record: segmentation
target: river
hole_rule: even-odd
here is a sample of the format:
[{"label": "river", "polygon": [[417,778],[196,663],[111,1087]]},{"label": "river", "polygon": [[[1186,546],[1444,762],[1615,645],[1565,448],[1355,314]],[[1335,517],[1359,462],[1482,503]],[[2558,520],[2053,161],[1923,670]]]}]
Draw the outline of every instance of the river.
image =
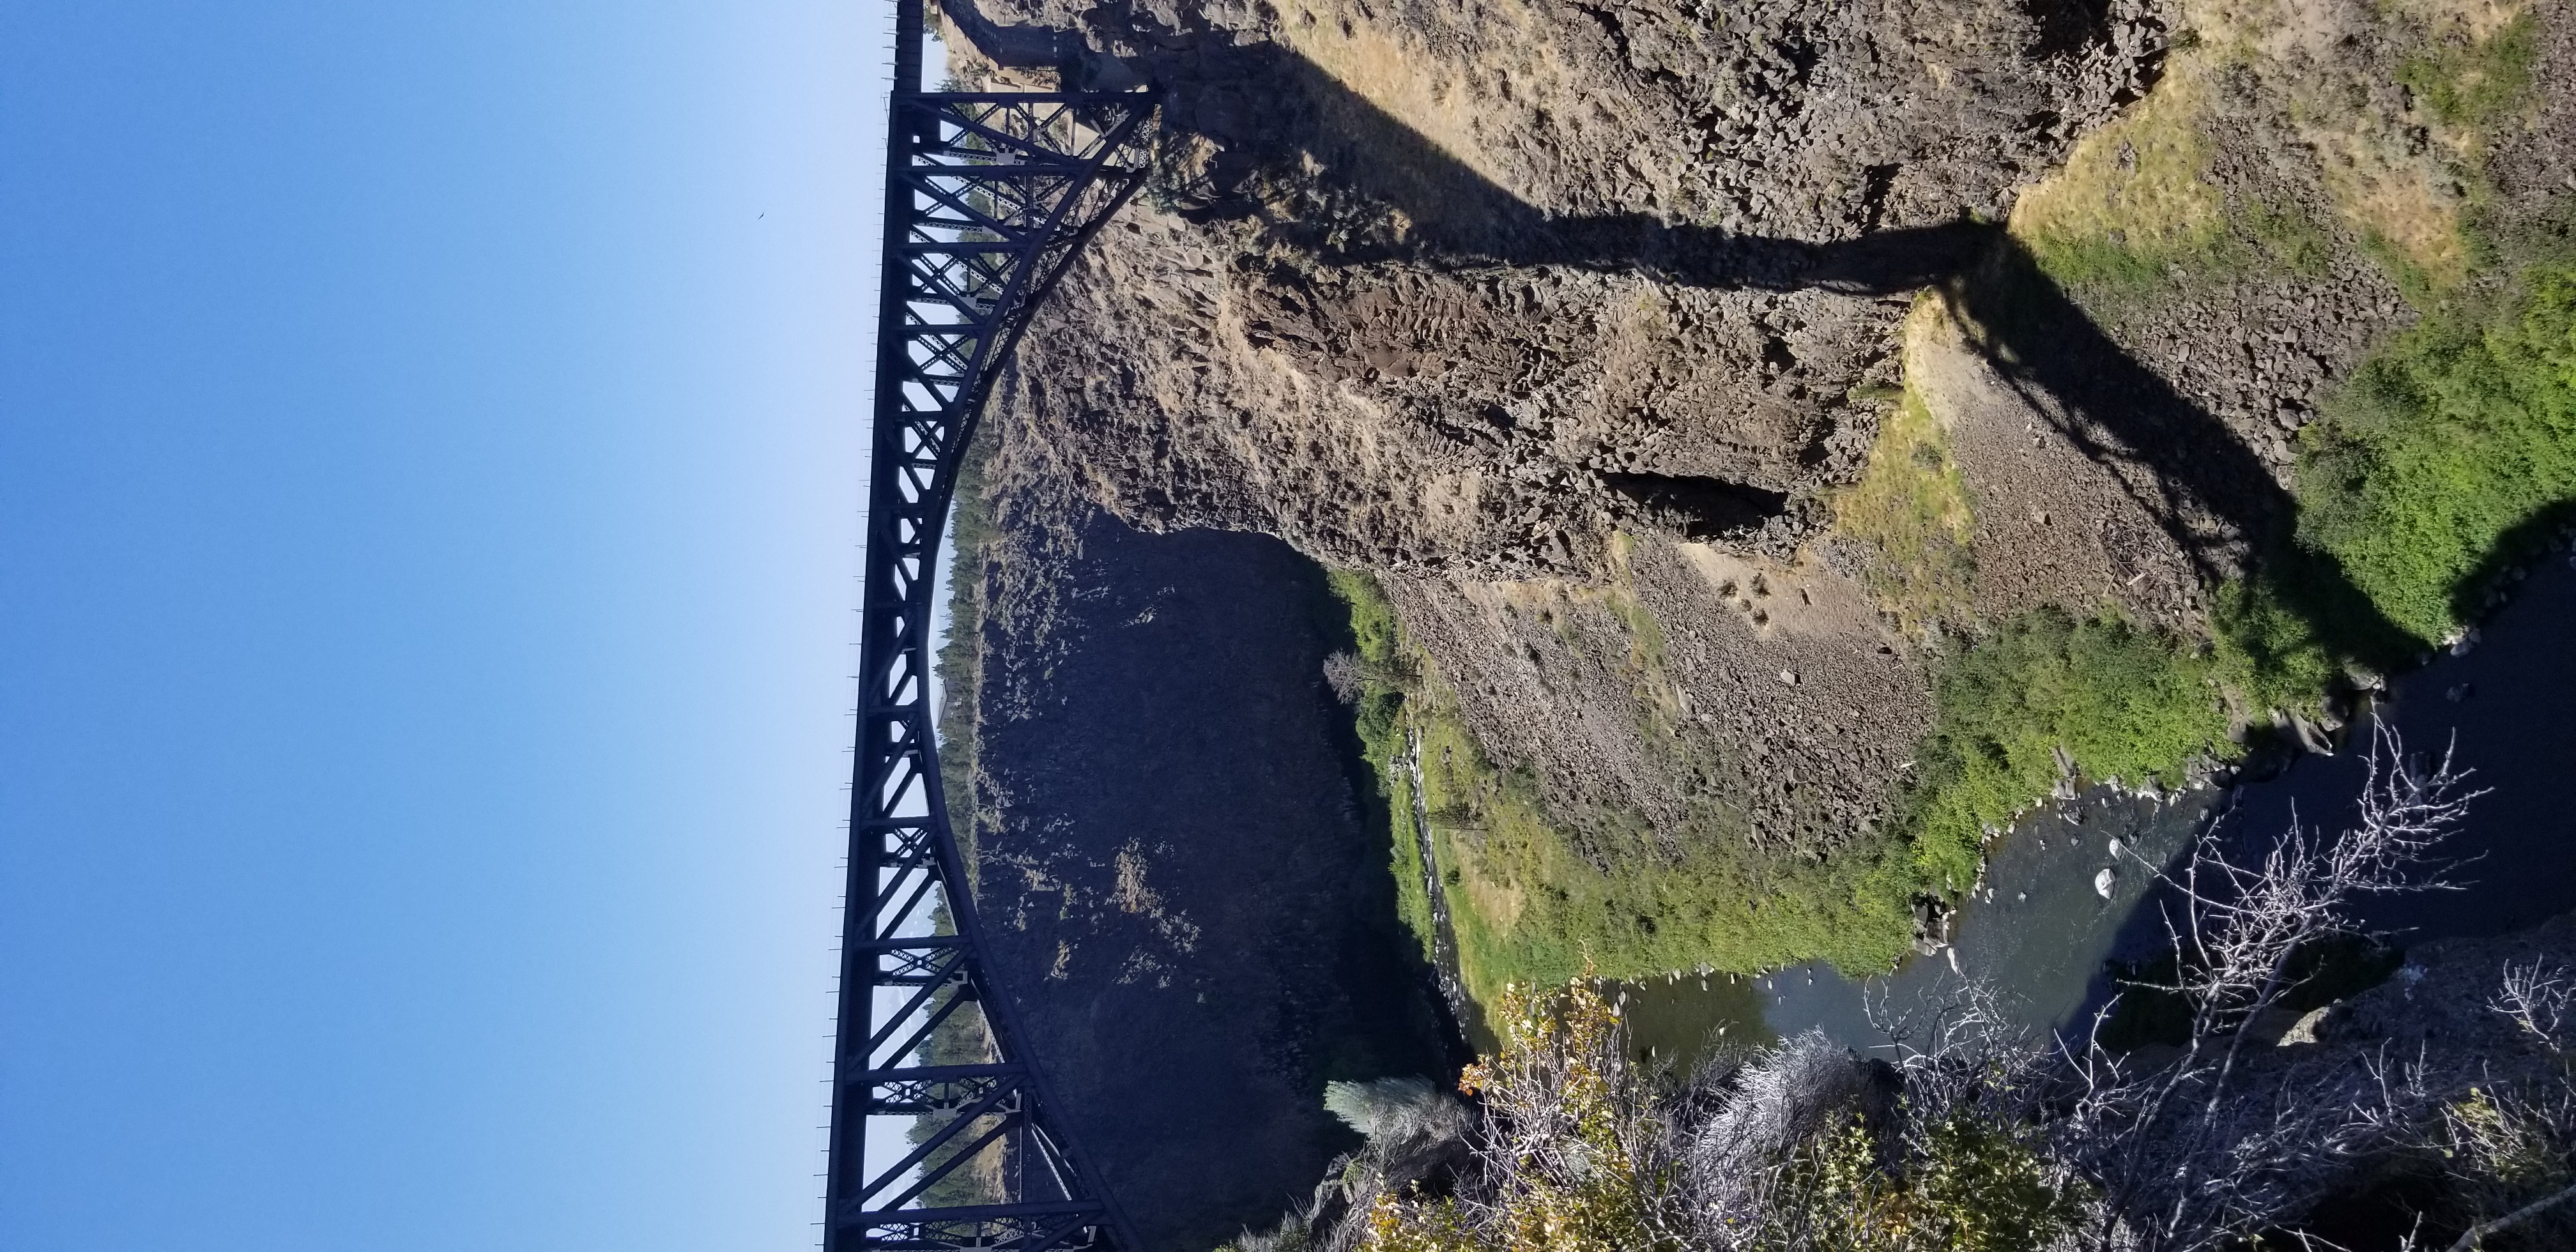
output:
[{"label": "river", "polygon": [[[2208,822],[2225,821],[2229,835],[2266,844],[2296,816],[2313,826],[2347,823],[2363,775],[2366,723],[2335,756],[2301,756],[2273,778],[2217,792],[2187,793],[2165,803],[2093,788],[2065,813],[2046,809],[2021,823],[1995,846],[1984,893],[1961,908],[1950,953],[1911,959],[1887,975],[1851,981],[1820,962],[1754,978],[1684,976],[1623,987],[1632,1037],[1639,1050],[1688,1061],[1717,1040],[1761,1042],[1813,1028],[1856,1049],[1889,1046],[1883,1023],[1923,1014],[1954,998],[1964,975],[1997,989],[2006,1015],[2037,1030],[2077,1028],[2111,992],[2105,962],[2152,957],[2165,949],[2160,910],[2148,904],[2151,877],[2123,856],[2110,900],[2095,892],[2096,872],[2114,865],[2112,839],[2155,864],[2171,864]],[[2376,714],[2398,730],[2411,751],[2439,752],[2448,744],[2485,789],[2449,852],[2468,860],[2450,872],[2460,890],[2375,899],[2363,917],[2399,945],[2441,937],[2489,935],[2524,927],[2576,908],[2576,810],[2565,791],[2576,768],[2576,569],[2555,556],[2539,566],[2461,655],[2445,654],[2394,682]]]}]

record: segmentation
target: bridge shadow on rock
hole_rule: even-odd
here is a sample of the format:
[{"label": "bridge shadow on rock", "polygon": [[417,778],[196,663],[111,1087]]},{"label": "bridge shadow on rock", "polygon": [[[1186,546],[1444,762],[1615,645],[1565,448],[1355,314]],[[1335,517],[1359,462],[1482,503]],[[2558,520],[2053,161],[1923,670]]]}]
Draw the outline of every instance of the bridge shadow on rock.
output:
[{"label": "bridge shadow on rock", "polygon": [[[1971,265],[1940,283],[1998,374],[2090,459],[2111,469],[2133,501],[2157,521],[2191,559],[2204,585],[2218,588],[2245,570],[2251,591],[2297,618],[2326,650],[2388,669],[2424,645],[2388,618],[2346,575],[2334,556],[2295,542],[2298,503],[2240,436],[2114,342],[2038,265],[2025,246],[1995,226],[1978,226],[1985,237]],[[2265,639],[2239,640],[2259,650]]]},{"label": "bridge shadow on rock", "polygon": [[1159,190],[1190,216],[1263,219],[1270,232],[1330,262],[1357,264],[1394,261],[1438,266],[1563,265],[1692,285],[1789,291],[1816,287],[1863,297],[1912,290],[1963,270],[1982,240],[1973,229],[1949,226],[1879,232],[1848,243],[1826,245],[1669,223],[1648,214],[1564,215],[1542,211],[1307,60],[1274,44],[1200,49],[1187,84],[1165,86],[1165,131],[1207,140],[1214,155],[1166,180]]},{"label": "bridge shadow on rock", "polygon": [[1970,220],[1871,231],[1854,239],[1819,242],[1744,234],[1632,213],[1574,216],[1545,213],[1295,53],[1271,44],[1205,49],[1190,83],[1167,88],[1165,127],[1206,141],[1216,150],[1170,198],[1187,215],[1260,218],[1273,234],[1332,264],[1408,263],[1441,267],[1565,266],[1712,289],[1827,292],[1865,298],[1936,288],[1948,296],[1997,373],[2089,457],[2104,465],[2188,555],[2205,586],[2217,588],[2251,569],[2253,593],[2296,620],[2326,650],[2388,668],[2423,646],[2356,589],[2331,556],[2295,543],[2296,503],[2244,439],[2114,342],[2011,235],[1995,224]]}]

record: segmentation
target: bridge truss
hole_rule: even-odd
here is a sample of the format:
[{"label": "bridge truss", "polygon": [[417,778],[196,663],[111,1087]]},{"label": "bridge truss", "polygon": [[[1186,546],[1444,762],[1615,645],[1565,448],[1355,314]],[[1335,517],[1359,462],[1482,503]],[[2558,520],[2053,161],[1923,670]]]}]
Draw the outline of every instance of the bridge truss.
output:
[{"label": "bridge truss", "polygon": [[826,1252],[1136,1248],[1122,1216],[1075,1150],[1011,1002],[994,984],[937,764],[930,690],[933,566],[961,458],[996,378],[1038,304],[1087,242],[1144,181],[1151,93],[958,93],[921,91],[922,0],[899,0],[862,614],[861,675],[824,1224]]}]

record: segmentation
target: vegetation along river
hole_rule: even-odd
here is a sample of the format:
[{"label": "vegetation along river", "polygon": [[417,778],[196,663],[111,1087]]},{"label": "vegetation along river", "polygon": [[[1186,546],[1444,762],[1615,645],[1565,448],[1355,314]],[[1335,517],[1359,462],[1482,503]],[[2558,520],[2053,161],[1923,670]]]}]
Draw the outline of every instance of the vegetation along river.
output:
[{"label": "vegetation along river", "polygon": [[[1954,1000],[1964,975],[1997,990],[2003,1012],[2032,1029],[2078,1030],[2113,990],[2108,964],[2153,959],[2167,939],[2138,858],[2170,865],[2213,820],[2234,837],[2267,843],[2294,819],[2335,828],[2347,818],[2364,773],[2367,721],[2332,756],[2301,756],[2274,777],[2215,792],[2184,793],[2165,803],[2094,787],[2065,809],[2044,809],[2017,826],[1994,850],[1986,886],[1955,918],[1952,949],[1933,957],[1915,956],[1889,975],[1854,981],[1820,961],[1758,977],[1690,976],[1624,986],[1627,1014],[1637,1049],[1688,1062],[1714,1042],[1763,1041],[1815,1028],[1852,1047],[1888,1047],[1886,1027]],[[2515,600],[2486,622],[2470,646],[2394,680],[2377,713],[2401,734],[2410,750],[2438,752],[2449,743],[2485,789],[2451,854],[2468,859],[2451,873],[2459,890],[2382,898],[2364,916],[2395,943],[2504,933],[2576,908],[2576,873],[2568,872],[2576,815],[2564,800],[2576,739],[2576,569],[2555,556],[2528,577]],[[2096,892],[2097,872],[2118,865],[2110,899]],[[2113,840],[2135,854],[2114,859]]]}]

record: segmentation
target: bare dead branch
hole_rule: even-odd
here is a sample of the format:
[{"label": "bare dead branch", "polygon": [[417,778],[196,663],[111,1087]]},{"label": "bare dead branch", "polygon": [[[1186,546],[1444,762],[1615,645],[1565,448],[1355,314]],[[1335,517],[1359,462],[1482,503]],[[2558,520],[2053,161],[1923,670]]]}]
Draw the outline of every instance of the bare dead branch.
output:
[{"label": "bare dead branch", "polygon": [[2568,971],[2536,956],[2528,966],[2505,965],[2500,991],[2490,1003],[2490,1008],[2509,1019],[2554,1056],[2566,1053],[2568,1015],[2576,989],[2569,984]]}]

